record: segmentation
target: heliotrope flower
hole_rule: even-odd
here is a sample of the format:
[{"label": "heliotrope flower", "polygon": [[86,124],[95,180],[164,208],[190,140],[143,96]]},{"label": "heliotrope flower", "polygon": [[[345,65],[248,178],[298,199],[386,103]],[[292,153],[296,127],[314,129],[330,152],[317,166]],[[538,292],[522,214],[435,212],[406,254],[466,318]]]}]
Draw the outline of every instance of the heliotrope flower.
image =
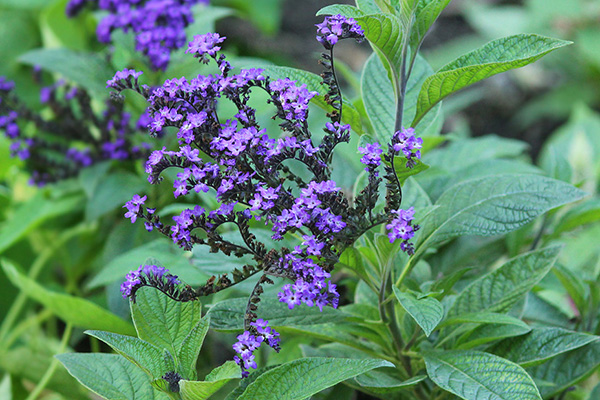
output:
[{"label": "heliotrope flower", "polygon": [[346,17],[340,14],[326,17],[322,23],[317,25],[317,40],[328,50],[332,48],[339,40],[349,38],[354,38],[360,41],[364,38],[364,32],[360,25],[352,18]]}]

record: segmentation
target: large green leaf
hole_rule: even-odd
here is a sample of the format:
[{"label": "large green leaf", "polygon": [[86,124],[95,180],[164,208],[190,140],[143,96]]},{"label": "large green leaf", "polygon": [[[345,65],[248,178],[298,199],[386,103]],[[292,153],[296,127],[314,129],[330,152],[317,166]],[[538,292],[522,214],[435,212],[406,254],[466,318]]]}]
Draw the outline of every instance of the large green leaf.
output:
[{"label": "large green leaf", "polygon": [[509,361],[494,355],[482,352],[465,350],[425,353],[425,359],[428,375],[438,386],[466,400],[542,400],[539,392],[533,380],[522,367]]},{"label": "large green leaf", "polygon": [[201,317],[201,303],[197,301],[182,302],[173,300],[155,288],[143,287],[136,292],[136,303],[131,302],[131,310],[134,322],[139,338],[161,348],[167,349],[179,364],[183,360],[179,360],[180,349],[188,336],[200,321]]},{"label": "large green leaf", "polygon": [[85,213],[88,220],[96,219],[115,209],[121,209],[124,204],[131,199],[134,194],[138,193],[146,187],[147,182],[139,176],[128,172],[119,171],[102,178],[101,178],[93,194],[87,203]]},{"label": "large green leaf", "polygon": [[596,341],[578,349],[559,355],[544,363],[538,366],[527,368],[527,372],[534,378],[544,398],[548,399],[560,393],[564,390],[576,384],[590,375],[600,364],[600,342]]},{"label": "large green leaf", "polygon": [[2,268],[12,283],[28,296],[47,307],[60,318],[78,327],[102,330],[107,330],[127,334],[132,334],[135,332],[131,324],[94,303],[81,298],[55,292],[48,290],[30,278],[18,271],[16,267],[5,260],[2,260]]},{"label": "large green leaf", "polygon": [[394,365],[386,361],[374,359],[359,359],[321,358],[304,358],[287,363],[272,369],[259,376],[255,381],[248,386],[238,400],[252,400],[256,399],[267,400],[295,400],[308,398],[314,394],[345,380],[356,376],[376,368]]},{"label": "large green leaf", "polygon": [[504,340],[493,347],[491,351],[498,355],[517,363],[525,367],[533,366],[556,356],[587,345],[589,343],[598,341],[600,337],[579,332],[570,331],[565,329],[550,327],[542,327],[540,328],[534,328],[529,334],[516,338],[508,339]]},{"label": "large green leaf", "polygon": [[[309,91],[315,91],[320,94],[312,98],[310,102],[327,111],[332,111],[332,107],[326,103],[323,93],[328,90],[322,83],[323,80],[320,76],[310,72],[290,67],[276,66],[264,66],[265,74],[271,77],[271,79],[278,79],[289,78],[302,84],[306,84]],[[350,124],[353,130],[358,133],[362,133],[362,125],[358,111],[354,107],[348,100],[344,99],[342,111],[342,122],[346,124]]]},{"label": "large green leaf", "polygon": [[418,234],[417,245],[418,251],[435,246],[445,241],[460,235],[471,235],[490,236],[510,232],[526,224],[541,214],[551,209],[584,197],[584,192],[566,183],[542,176],[514,174],[499,174],[465,181],[448,189],[436,202],[437,208],[419,223],[422,227]]},{"label": "large green leaf", "polygon": [[7,249],[33,229],[49,219],[60,215],[72,212],[78,212],[84,203],[82,196],[70,197],[56,200],[44,198],[43,194],[40,193],[18,207],[16,211],[7,221],[2,224],[2,228],[0,234],[0,253]]},{"label": "large green leaf", "polygon": [[166,395],[156,392],[150,383],[149,379],[145,373],[120,355],[96,353],[68,353],[55,356],[79,382],[97,394],[108,400],[162,400],[167,399]]},{"label": "large green leaf", "polygon": [[118,353],[134,364],[150,376],[151,380],[159,379],[165,374],[170,371],[176,371],[171,355],[166,355],[164,351],[158,347],[135,337],[120,335],[108,332],[100,331],[92,331],[88,330],[85,333],[98,339],[107,344]]},{"label": "large green leaf", "polygon": [[413,294],[409,292],[402,292],[394,285],[393,290],[396,297],[402,306],[411,316],[423,330],[428,337],[434,329],[435,329],[444,316],[444,311],[443,307],[439,301],[433,298],[429,297],[418,298]]},{"label": "large green leaf", "polygon": [[19,58],[20,61],[31,65],[38,65],[44,69],[63,75],[66,79],[71,80],[89,90],[98,93],[106,93],[106,81],[112,78],[115,72],[114,69],[101,54],[78,52],[66,49],[36,49],[26,53]]},{"label": "large green leaf", "polygon": [[520,34],[499,39],[491,42],[478,49],[464,55],[446,65],[424,82],[419,96],[418,107],[412,126],[416,126],[422,117],[437,103],[447,96],[463,88],[496,74],[527,65],[537,60],[547,53],[571,43],[566,41],[530,34]]},{"label": "large green leaf", "polygon": [[484,311],[489,312],[506,312],[540,281],[551,269],[561,248],[556,246],[542,249],[521,255],[510,260],[500,267],[476,280],[464,289],[457,297],[455,301],[448,311],[448,318],[456,316]]},{"label": "large green leaf", "polygon": [[[260,318],[268,320],[270,326],[304,326],[340,322],[347,318],[347,315],[341,311],[326,307],[321,312],[314,307],[300,306],[296,307],[291,311],[285,303],[280,302],[275,298],[265,298],[261,301],[258,313]],[[238,298],[225,300],[218,303],[211,307],[208,313],[211,319],[211,327],[216,330],[230,332],[236,332],[243,329],[243,321],[248,301],[248,298]]]},{"label": "large green leaf", "polygon": [[239,379],[241,375],[240,367],[233,361],[229,361],[215,369],[206,377],[205,381],[190,381],[184,380],[180,381],[181,394],[184,400],[203,400],[207,399],[224,385],[234,379]]},{"label": "large green leaf", "polygon": [[402,29],[398,20],[394,15],[380,13],[378,14],[366,15],[361,17],[357,17],[356,21],[360,24],[364,31],[365,36],[373,47],[377,50],[378,55],[382,56],[382,63],[386,68],[390,68],[390,74],[395,81],[399,76],[399,70],[402,59]]}]

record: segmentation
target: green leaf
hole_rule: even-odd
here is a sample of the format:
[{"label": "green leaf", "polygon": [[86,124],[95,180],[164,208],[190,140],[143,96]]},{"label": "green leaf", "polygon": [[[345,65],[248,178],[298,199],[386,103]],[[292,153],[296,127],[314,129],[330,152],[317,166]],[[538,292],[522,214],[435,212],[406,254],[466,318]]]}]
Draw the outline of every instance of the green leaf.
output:
[{"label": "green leaf", "polygon": [[[293,310],[289,310],[288,306],[284,303],[280,302],[275,298],[266,298],[261,301],[261,318],[269,321],[269,325],[273,327],[284,326],[304,326],[340,322],[347,318],[346,314],[328,307],[325,307],[322,312],[312,307],[302,306],[297,307]],[[229,332],[237,332],[243,330],[243,321],[248,301],[248,298],[236,298],[222,301],[212,306],[207,314],[211,317],[211,326],[214,330]]]},{"label": "green leaf", "polygon": [[9,374],[5,374],[5,375],[0,383],[0,398],[7,400],[13,400],[12,393],[11,381],[11,377]]},{"label": "green leaf", "polygon": [[201,319],[188,335],[187,335],[183,341],[178,355],[182,370],[183,379],[194,380],[197,378],[196,373],[196,365],[199,353],[210,325],[210,317],[206,317]]},{"label": "green leaf", "polygon": [[510,260],[500,267],[476,280],[464,289],[457,297],[455,301],[448,311],[448,318],[456,316],[484,311],[489,312],[506,312],[532,289],[551,269],[560,251],[559,245],[542,249],[521,255]]},{"label": "green leaf", "polygon": [[537,175],[501,174],[466,181],[452,187],[443,194],[434,205],[438,207],[419,223],[422,227],[418,234],[417,251],[435,246],[445,241],[460,235],[471,235],[490,236],[510,232],[526,224],[542,213],[559,206],[580,199],[585,196],[584,192],[566,183]]},{"label": "green leaf", "polygon": [[444,315],[444,311],[443,307],[439,301],[430,297],[426,297],[418,299],[414,294],[407,292],[402,292],[394,285],[393,290],[396,297],[402,306],[412,317],[423,330],[428,337],[442,319]]},{"label": "green leaf", "polygon": [[588,304],[586,300],[586,288],[582,279],[569,269],[559,264],[557,264],[552,270],[559,280],[575,304],[580,313],[581,314],[585,314]]},{"label": "green leaf", "polygon": [[542,400],[540,394],[533,380],[522,367],[509,361],[494,355],[482,352],[467,350],[452,351],[429,353],[424,354],[428,375],[438,386],[466,400]]},{"label": "green leaf", "polygon": [[378,6],[377,1],[379,0],[356,0],[356,4],[358,8],[366,14],[376,14],[381,12],[383,10]]},{"label": "green leaf", "polygon": [[87,330],[85,333],[98,339],[107,344],[118,353],[134,364],[150,376],[151,380],[160,379],[165,373],[177,370],[172,363],[172,358],[170,355],[166,356],[163,350],[149,343],[135,337],[120,335],[108,332]]},{"label": "green leaf", "polygon": [[446,65],[424,82],[419,97],[417,112],[411,125],[416,126],[423,116],[436,104],[448,95],[479,81],[508,70],[522,67],[536,61],[544,55],[556,49],[571,44],[571,42],[564,41],[532,34],[520,34],[499,39],[491,42],[478,49],[464,55]]},{"label": "green leaf", "polygon": [[331,5],[321,8],[316,14],[316,16],[327,15],[334,15],[341,14],[347,17],[351,18],[355,18],[360,17],[365,15],[365,13],[359,9],[353,6],[345,4],[335,4]]},{"label": "green leaf", "polygon": [[600,337],[583,333],[571,331],[564,329],[552,327],[534,328],[529,334],[516,338],[508,339],[504,340],[493,347],[490,351],[504,358],[508,359],[525,367],[535,366],[544,362],[553,357],[579,348],[587,345],[600,339]]},{"label": "green leaf", "polygon": [[474,312],[476,313],[463,314],[445,319],[440,325],[439,328],[460,324],[503,324],[521,326],[525,328],[530,328],[527,324],[519,319],[509,315],[490,312]]},{"label": "green leaf", "polygon": [[554,230],[555,234],[571,230],[584,225],[600,221],[600,199],[596,198],[594,198],[577,205],[567,212],[561,219],[559,223]]},{"label": "green leaf", "polygon": [[402,184],[411,176],[416,175],[428,169],[429,165],[425,164],[419,159],[413,159],[415,165],[411,167],[406,167],[407,161],[408,161],[406,157],[394,157],[394,163],[396,171],[396,174],[401,184]]},{"label": "green leaf", "polygon": [[98,218],[111,211],[117,209],[121,209],[125,202],[131,200],[132,196],[145,188],[147,182],[139,176],[128,172],[123,172],[119,171],[111,174],[101,179],[96,188],[93,195],[87,203],[85,212],[87,220],[92,220]]},{"label": "green leaf", "polygon": [[179,382],[183,400],[203,400],[207,399],[224,385],[234,379],[240,379],[241,373],[239,366],[234,361],[229,361],[215,369],[207,376],[205,381],[191,381],[183,380]]},{"label": "green leaf", "polygon": [[145,373],[120,355],[96,353],[68,353],[55,356],[79,382],[97,394],[108,400],[163,400],[167,397],[156,392],[151,385],[150,381]]},{"label": "green leaf", "polygon": [[72,81],[93,92],[106,95],[106,81],[112,78],[115,72],[114,69],[101,54],[74,51],[66,49],[36,49],[23,54],[18,61],[31,65],[38,65],[46,70],[63,75],[67,79]]},{"label": "green leaf", "polygon": [[411,49],[418,49],[427,33],[435,21],[450,2],[452,0],[420,0],[417,5],[416,14],[410,37],[410,43]]},{"label": "green leaf", "polygon": [[527,372],[534,378],[544,398],[550,398],[560,393],[564,390],[576,384],[589,376],[600,364],[600,342],[596,341],[578,349],[556,356],[549,361],[535,367],[527,368]]},{"label": "green leaf", "polygon": [[[319,75],[306,71],[289,67],[277,66],[264,66],[265,74],[271,77],[273,80],[278,79],[289,78],[302,84],[306,84],[309,91],[314,91],[321,94],[312,98],[311,102],[329,113],[333,108],[326,102],[323,94],[327,89],[322,83],[323,79]],[[346,124],[350,124],[353,130],[361,135],[362,132],[362,125],[358,111],[354,107],[347,99],[343,99],[342,122]]]},{"label": "green leaf", "polygon": [[84,203],[82,196],[70,197],[56,200],[44,198],[41,192],[17,208],[16,212],[7,221],[2,224],[2,228],[0,234],[0,253],[4,252],[8,248],[22,238],[29,232],[34,229],[48,219],[68,213],[79,211]]},{"label": "green leaf", "polygon": [[[378,51],[378,54],[382,56],[382,64],[389,70],[394,81],[399,75],[399,69],[402,59],[402,29],[396,17],[392,15],[379,13],[380,14],[366,15],[361,17],[357,17],[356,21],[360,24],[364,31],[365,36],[373,47]],[[387,65],[383,62],[383,58],[387,61]]]},{"label": "green leaf", "polygon": [[373,370],[355,377],[354,380],[359,386],[377,394],[386,394],[409,388],[426,379],[427,375],[418,375],[406,380],[401,380],[385,372],[383,368],[380,370]]},{"label": "green leaf", "polygon": [[488,324],[482,325],[467,333],[460,337],[456,343],[455,348],[460,349],[469,349],[494,341],[502,339],[515,337],[524,335],[530,332],[531,328],[526,324],[520,320],[521,324]]},{"label": "green leaf", "polygon": [[64,321],[69,322],[78,327],[102,330],[107,330],[127,334],[133,334],[134,330],[130,323],[127,322],[96,304],[82,298],[71,296],[50,291],[18,271],[16,267],[5,260],[2,260],[2,267],[5,273],[12,283],[28,296],[42,304]]},{"label": "green leaf", "polygon": [[197,325],[201,318],[201,304],[198,300],[183,302],[173,300],[155,288],[143,287],[136,292],[136,303],[131,302],[131,311],[135,327],[138,333],[139,338],[162,348],[167,349],[176,360],[178,365],[183,361],[178,358],[184,342],[190,333]]},{"label": "green leaf", "polygon": [[305,399],[321,391],[338,383],[376,368],[387,366],[392,368],[393,364],[383,360],[369,359],[309,358],[304,358],[287,363],[272,369],[259,376],[255,381],[248,386],[238,400],[260,399],[265,400],[288,400]]}]

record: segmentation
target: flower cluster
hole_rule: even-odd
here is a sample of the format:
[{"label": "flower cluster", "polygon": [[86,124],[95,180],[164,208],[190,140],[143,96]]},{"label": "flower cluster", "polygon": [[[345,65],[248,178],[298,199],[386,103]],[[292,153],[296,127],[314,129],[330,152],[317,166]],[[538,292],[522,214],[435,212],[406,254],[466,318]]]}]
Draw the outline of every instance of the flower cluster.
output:
[{"label": "flower cluster", "polygon": [[[337,91],[335,107],[318,141],[308,128],[308,104],[317,92],[288,78],[273,79],[260,69],[243,69],[234,74],[232,66],[219,51],[224,38],[211,33],[193,38],[187,51],[202,62],[215,61],[220,73],[188,79],[184,78],[166,80],[159,88],[138,85],[138,73],[130,70],[120,71],[108,84],[118,91],[133,89],[149,101],[150,133],[155,136],[172,130],[178,137],[178,148],[171,150],[164,147],[151,153],[146,164],[149,183],[160,183],[162,171],[171,168],[179,169],[173,184],[173,197],[205,195],[210,192],[220,204],[212,210],[197,205],[184,210],[168,224],[153,209],[145,207],[146,196],[137,195],[125,205],[127,218],[144,220],[146,228],[168,236],[183,249],[190,250],[196,245],[204,245],[228,255],[252,257],[255,264],[212,279],[195,291],[196,296],[212,294],[244,280],[258,273],[262,273],[250,297],[244,319],[244,331],[234,346],[237,362],[245,370],[256,367],[253,352],[263,343],[279,350],[279,334],[256,315],[264,284],[274,284],[270,277],[280,277],[292,281],[281,288],[277,298],[291,309],[301,304],[322,309],[327,306],[336,308],[340,302],[337,287],[331,281],[331,272],[345,248],[374,226],[390,222],[387,213],[372,214],[379,195],[372,181],[352,203],[331,178],[330,162],[336,145],[349,142],[351,126],[341,123],[341,95],[334,78],[324,80],[330,91]],[[249,105],[253,89],[267,92],[281,128],[280,136],[272,137],[257,123],[256,110]],[[280,249],[270,248],[249,231],[251,220],[259,221],[271,229],[271,239],[284,242]],[[380,144],[371,144],[360,150],[369,171],[375,171],[382,162]],[[235,242],[225,239],[220,228],[225,224],[236,226],[242,241]],[[224,118],[218,103],[224,99],[235,105],[236,111]],[[303,166],[306,173],[300,174],[290,161]],[[333,72],[333,64],[329,63],[326,69]],[[355,37],[343,32],[340,37]],[[398,209],[394,202],[389,209]],[[188,295],[183,301],[189,300],[194,296]]]},{"label": "flower cluster", "polygon": [[402,128],[402,129],[394,133],[391,143],[393,150],[397,153],[402,153],[407,159],[407,168],[412,168],[415,164],[415,159],[421,159],[421,154],[420,149],[422,148],[423,140],[422,138],[416,138],[414,128]]},{"label": "flower cluster", "polygon": [[354,38],[360,41],[364,38],[364,32],[360,25],[352,18],[348,18],[340,14],[326,17],[322,23],[317,25],[317,39],[326,49],[330,49],[341,39]]},{"label": "flower cluster", "polygon": [[401,249],[411,255],[414,253],[414,245],[408,241],[414,237],[415,232],[419,229],[419,225],[413,225],[412,222],[414,218],[415,209],[411,206],[408,210],[399,209],[390,212],[396,216],[391,219],[390,223],[386,225],[386,229],[389,231],[388,235],[391,244],[398,239],[402,239]]},{"label": "flower cluster", "polygon": [[[52,85],[40,89],[40,103],[47,108],[44,113],[39,113],[29,108],[15,93],[14,84],[0,76],[0,129],[12,142],[10,149],[12,155],[24,160],[31,173],[31,184],[42,185],[71,177],[77,175],[81,169],[103,160],[131,160],[145,158],[149,152],[149,145],[145,143],[133,144],[135,134],[146,132],[147,117],[143,114],[135,126],[131,122],[131,115],[123,110],[123,106],[108,100],[104,111],[99,115],[93,110],[90,97],[84,89],[59,81]],[[30,130],[25,131],[19,127],[32,124],[35,128],[33,135],[28,135]]]},{"label": "flower cluster", "polygon": [[198,3],[208,4],[209,0],[72,0],[67,4],[66,11],[67,15],[71,17],[76,15],[88,5],[98,9],[108,11],[107,15],[101,20],[97,28],[97,36],[99,41],[106,43],[111,42],[111,33],[116,30],[131,31],[135,32],[136,50],[147,56],[153,69],[166,69],[170,60],[170,53],[184,46],[186,38],[185,28],[193,22],[192,6]]},{"label": "flower cluster", "polygon": [[242,376],[246,378],[249,374],[248,369],[257,367],[255,360],[254,351],[260,347],[263,342],[265,342],[274,349],[279,350],[279,333],[272,328],[268,326],[268,321],[262,319],[258,319],[250,324],[251,328],[242,334],[237,336],[237,342],[233,345],[233,349],[238,355],[234,356],[234,360],[242,369]]}]

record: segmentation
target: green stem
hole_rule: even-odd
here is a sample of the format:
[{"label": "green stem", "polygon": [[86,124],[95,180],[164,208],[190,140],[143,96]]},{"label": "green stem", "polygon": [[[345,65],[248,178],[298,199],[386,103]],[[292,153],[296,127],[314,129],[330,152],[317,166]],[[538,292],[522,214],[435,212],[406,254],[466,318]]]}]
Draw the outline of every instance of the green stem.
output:
[{"label": "green stem", "polygon": [[[46,371],[44,375],[40,381],[26,399],[27,400],[35,400],[41,393],[49,382],[53,375],[57,367],[59,362],[57,358],[52,358],[50,365]],[[72,323],[67,323],[64,331],[59,350],[59,355],[65,351],[72,333]]]},{"label": "green stem", "polygon": [[[78,225],[64,232],[63,232],[53,244],[42,252],[36,259],[32,265],[28,273],[28,277],[33,280],[35,280],[41,272],[46,264],[57,250],[68,241],[74,237],[89,229],[89,225]],[[0,343],[3,342],[15,321],[21,312],[28,296],[21,291],[12,305],[0,327]]]}]

